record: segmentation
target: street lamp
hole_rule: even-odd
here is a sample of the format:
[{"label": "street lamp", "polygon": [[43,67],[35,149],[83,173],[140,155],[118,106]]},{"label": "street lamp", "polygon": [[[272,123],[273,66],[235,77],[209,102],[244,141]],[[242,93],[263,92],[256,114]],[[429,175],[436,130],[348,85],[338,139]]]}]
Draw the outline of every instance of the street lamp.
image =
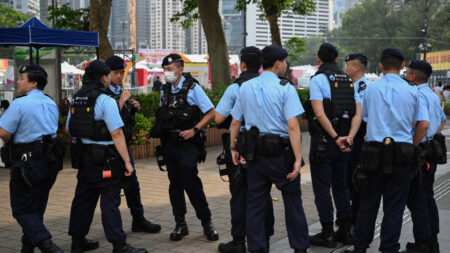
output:
[{"label": "street lamp", "polygon": [[123,40],[122,47],[123,51],[125,48],[125,26],[129,23],[126,21],[120,21],[120,23],[122,26],[123,33],[122,36]]},{"label": "street lamp", "polygon": [[431,46],[428,42],[428,20],[429,4],[429,0],[426,0],[425,4],[424,19],[424,26],[422,30],[421,30],[424,34],[424,43],[422,43],[419,45],[419,49],[423,50],[424,54],[423,60],[425,60],[426,62],[427,50],[432,47]]}]

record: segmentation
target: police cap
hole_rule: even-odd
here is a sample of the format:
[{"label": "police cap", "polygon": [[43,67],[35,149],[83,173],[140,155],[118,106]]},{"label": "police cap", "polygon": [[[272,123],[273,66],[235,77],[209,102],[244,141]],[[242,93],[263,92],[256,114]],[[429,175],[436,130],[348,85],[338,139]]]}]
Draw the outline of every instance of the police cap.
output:
[{"label": "police cap", "polygon": [[169,65],[176,62],[183,62],[183,60],[181,56],[177,54],[171,54],[167,55],[163,60],[162,63],[162,67]]},{"label": "police cap", "polygon": [[38,65],[30,64],[32,65],[24,65],[20,67],[19,72],[20,74],[24,73],[33,72],[39,72],[43,73],[46,78],[47,78],[47,71],[46,73],[45,69]]},{"label": "police cap", "polygon": [[92,72],[97,73],[103,75],[108,75],[111,71],[110,67],[100,60],[93,60],[85,70],[87,72]]},{"label": "police cap", "polygon": [[285,49],[278,45],[268,45],[270,46],[266,46],[262,51],[263,57],[268,60],[275,61],[279,60],[281,61],[287,58],[288,57],[288,53]]},{"label": "police cap", "polygon": [[411,61],[408,67],[408,68],[421,71],[422,72],[426,74],[429,78],[432,73],[432,66],[427,62],[423,60],[414,60],[412,61]]},{"label": "police cap", "polygon": [[240,55],[241,57],[245,55],[254,54],[261,56],[262,54],[261,50],[258,48],[254,46],[244,47],[240,52]]},{"label": "police cap", "polygon": [[332,57],[333,59],[337,57],[338,57],[338,52],[335,46],[329,43],[323,43],[320,47],[318,51],[319,58],[322,55],[331,55],[334,57]]},{"label": "police cap", "polygon": [[382,51],[381,57],[389,56],[397,58],[403,61],[404,60],[404,56],[403,55],[398,49],[394,48],[387,48]]},{"label": "police cap", "polygon": [[367,57],[364,55],[360,53],[355,53],[357,54],[351,54],[347,56],[346,55],[345,62],[346,62],[358,59],[359,60],[365,65],[367,65]]},{"label": "police cap", "polygon": [[110,57],[104,62],[110,67],[111,70],[123,70],[125,67],[125,62],[121,57],[114,55]]}]

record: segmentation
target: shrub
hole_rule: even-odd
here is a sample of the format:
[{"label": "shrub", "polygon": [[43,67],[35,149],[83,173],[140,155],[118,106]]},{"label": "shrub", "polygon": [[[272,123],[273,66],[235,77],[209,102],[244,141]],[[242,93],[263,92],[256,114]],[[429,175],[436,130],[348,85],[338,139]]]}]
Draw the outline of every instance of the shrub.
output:
[{"label": "shrub", "polygon": [[148,138],[147,137],[152,126],[154,122],[155,118],[153,117],[148,118],[143,115],[145,114],[140,113],[136,113],[135,118],[135,125],[133,133],[133,137],[131,141],[131,145],[137,145],[144,144],[148,142]]}]

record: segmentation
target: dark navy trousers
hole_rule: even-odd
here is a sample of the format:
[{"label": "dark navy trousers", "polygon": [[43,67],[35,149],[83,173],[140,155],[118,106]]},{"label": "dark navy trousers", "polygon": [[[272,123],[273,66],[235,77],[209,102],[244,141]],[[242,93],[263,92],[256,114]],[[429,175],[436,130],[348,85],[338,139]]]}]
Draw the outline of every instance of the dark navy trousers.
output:
[{"label": "dark navy trousers", "polygon": [[12,214],[22,228],[23,232],[22,241],[25,245],[35,246],[41,241],[48,238],[51,238],[51,235],[43,223],[43,218],[46,208],[50,191],[56,179],[59,170],[59,166],[57,162],[52,163],[48,163],[46,157],[37,158],[29,157],[27,161],[30,167],[32,178],[37,186],[36,188],[31,188],[18,178],[18,174],[14,173],[21,173],[16,169],[12,169],[11,173],[10,190],[10,198]]},{"label": "dark navy trousers", "polygon": [[174,142],[170,142],[164,143],[164,158],[166,162],[168,175],[170,181],[169,190],[169,194],[174,216],[184,216],[186,213],[186,202],[184,192],[186,191],[190,201],[195,210],[197,217],[203,222],[209,222],[211,219],[211,214],[203,188],[202,182],[198,175],[197,161],[199,152],[197,145],[189,143],[172,141]]},{"label": "dark navy trousers", "polygon": [[319,135],[313,134],[311,137],[310,155],[309,156],[310,162],[311,176],[316,205],[321,223],[333,223],[334,219],[332,197],[331,199],[330,188],[333,195],[333,199],[337,210],[337,221],[351,218],[351,212],[349,192],[347,181],[347,165],[349,154],[340,151],[335,142],[331,141],[327,144],[326,158],[320,161],[314,160],[313,155],[319,144]]},{"label": "dark navy trousers", "polygon": [[278,156],[258,156],[256,161],[247,162],[248,168],[247,183],[248,181],[247,208],[247,241],[249,251],[256,251],[267,250],[266,238],[267,234],[266,216],[269,209],[269,204],[268,200],[273,183],[282,193],[285,210],[285,217],[286,225],[290,247],[296,249],[305,249],[309,248],[308,226],[302,204],[300,184],[300,175],[295,180],[290,181],[286,178],[287,174],[291,172],[293,168],[285,168],[285,160],[283,155]]},{"label": "dark navy trousers", "polygon": [[[124,191],[128,208],[130,209],[131,214],[134,218],[138,218],[143,217],[144,211],[143,206],[141,201],[140,188],[139,182],[136,173],[136,168],[135,170],[131,176],[123,178],[126,187],[124,187]],[[128,151],[131,161],[132,165],[134,166],[135,164],[130,147],[128,145]]]},{"label": "dark navy trousers", "polygon": [[383,199],[383,217],[381,227],[380,239],[381,239],[379,250],[385,253],[397,253],[400,248],[399,239],[401,231],[403,215],[410,187],[410,175],[411,165],[404,166],[394,165],[392,174],[385,174],[379,171],[373,172],[368,172],[368,189],[360,191],[360,206],[357,217],[353,237],[354,247],[364,249],[368,248],[373,239],[374,235],[375,224],[382,197]]},{"label": "dark navy trousers", "polygon": [[[246,226],[247,204],[247,194],[248,190],[247,177],[246,169],[244,169],[244,175],[239,176],[242,178],[237,178],[236,175],[237,168],[234,166],[228,165],[229,175],[229,186],[231,194],[230,204],[231,220],[231,234],[234,239],[244,239],[246,234]],[[266,229],[265,229],[267,237],[274,235],[274,214],[273,207],[272,198],[269,193],[267,200],[268,202],[268,208],[265,221]]]},{"label": "dark navy trousers", "polygon": [[355,187],[353,183],[353,176],[355,172],[360,161],[365,132],[365,125],[362,130],[360,127],[360,129],[355,137],[352,150],[350,153],[347,168],[347,182],[349,191],[349,195],[351,202],[352,217],[355,221],[359,206],[359,194]]},{"label": "dark navy trousers", "polygon": [[69,235],[79,237],[83,237],[88,234],[98,200],[100,198],[101,217],[106,238],[109,242],[113,242],[126,239],[126,235],[122,227],[122,221],[119,206],[121,201],[120,196],[121,187],[120,182],[120,178],[111,178],[103,179],[103,169],[106,165],[95,164],[89,151],[84,150],[81,159],[77,177],[78,181],[76,187],[75,196],[72,203],[69,228]]},{"label": "dark navy trousers", "polygon": [[413,223],[413,232],[415,240],[428,240],[439,233],[439,218],[437,206],[434,197],[434,191],[433,187],[434,181],[434,176],[437,168],[437,164],[433,162],[430,162],[430,169],[426,172],[422,174],[422,180],[420,185],[415,182],[411,183],[411,187],[408,198],[407,205],[410,210]]}]

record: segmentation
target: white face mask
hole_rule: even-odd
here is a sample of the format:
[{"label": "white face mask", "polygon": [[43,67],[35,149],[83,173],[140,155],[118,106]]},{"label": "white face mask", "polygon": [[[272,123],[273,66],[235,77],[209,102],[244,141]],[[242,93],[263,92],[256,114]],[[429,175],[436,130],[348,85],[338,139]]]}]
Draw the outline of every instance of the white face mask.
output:
[{"label": "white face mask", "polygon": [[164,75],[166,82],[171,83],[177,82],[175,81],[179,78],[175,75],[175,72],[172,72],[166,71],[165,70]]}]

